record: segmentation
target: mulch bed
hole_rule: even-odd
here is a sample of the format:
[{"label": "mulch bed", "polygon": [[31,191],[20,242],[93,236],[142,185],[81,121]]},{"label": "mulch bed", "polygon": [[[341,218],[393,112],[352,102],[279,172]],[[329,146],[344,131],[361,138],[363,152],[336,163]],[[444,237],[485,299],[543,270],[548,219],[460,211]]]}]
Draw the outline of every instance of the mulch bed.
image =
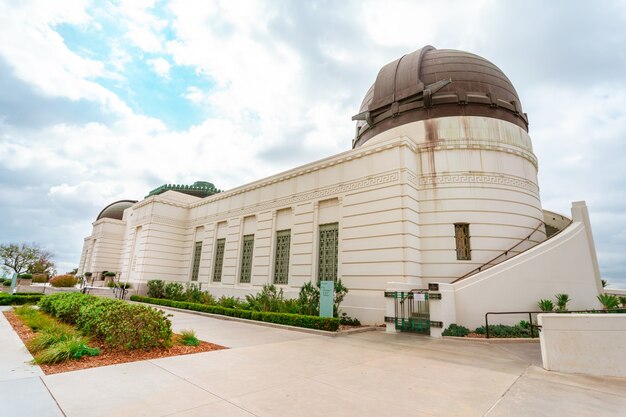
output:
[{"label": "mulch bed", "polygon": [[[99,356],[85,356],[80,359],[57,364],[47,365],[43,364],[39,365],[46,375],[111,365],[144,360],[198,353],[217,350],[226,349],[226,347],[202,341],[199,346],[187,346],[179,344],[175,344],[169,348],[156,348],[149,351],[139,350],[133,350],[113,349],[101,341],[93,338],[88,346],[93,347],[97,347],[101,350]],[[4,314],[14,330],[26,345],[29,341],[35,337],[35,333],[27,326],[22,321],[13,311],[5,311]],[[174,339],[178,336],[174,335]]]}]

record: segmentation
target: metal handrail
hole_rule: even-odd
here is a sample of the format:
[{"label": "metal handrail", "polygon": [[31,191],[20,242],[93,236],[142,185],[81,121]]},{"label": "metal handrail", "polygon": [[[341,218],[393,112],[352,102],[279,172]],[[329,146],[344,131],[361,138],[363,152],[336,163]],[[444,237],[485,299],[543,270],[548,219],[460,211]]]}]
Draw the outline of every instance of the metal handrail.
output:
[{"label": "metal handrail", "polygon": [[[540,224],[526,237],[518,242],[513,246],[507,250],[497,255],[497,256],[478,267],[474,269],[457,279],[451,282],[455,283],[468,277],[474,274],[482,271],[485,266],[490,265],[489,267],[494,266],[498,264],[491,265],[490,264],[502,256],[507,256],[510,251],[511,251],[524,242],[530,239],[533,234],[538,231],[543,224],[545,227],[545,222],[540,222]],[[546,239],[547,240],[559,234],[564,229],[558,230],[558,232]],[[513,255],[510,259],[526,251],[524,251]],[[489,269],[488,267],[484,269]]]},{"label": "metal handrail", "polygon": [[485,315],[485,322],[486,338],[489,339],[489,328],[488,317],[491,313],[491,315],[523,314],[528,314],[529,318],[529,323],[531,334],[531,338],[534,338],[533,327],[539,330],[541,329],[541,326],[533,324],[532,319],[532,314],[543,314],[556,313],[560,314],[577,313],[607,313],[615,311],[625,311],[626,313],[626,308],[615,308],[613,309],[604,309],[600,310],[596,309],[586,310],[576,310],[554,311],[528,311],[506,312],[487,312]]}]

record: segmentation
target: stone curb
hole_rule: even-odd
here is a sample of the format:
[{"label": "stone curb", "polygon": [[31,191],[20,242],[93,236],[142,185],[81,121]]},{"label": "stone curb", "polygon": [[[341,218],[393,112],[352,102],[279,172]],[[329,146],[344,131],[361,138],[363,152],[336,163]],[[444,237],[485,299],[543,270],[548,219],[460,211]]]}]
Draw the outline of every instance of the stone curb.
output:
[{"label": "stone curb", "polygon": [[485,344],[497,344],[504,343],[502,344],[511,343],[539,343],[540,341],[539,337],[535,338],[488,338],[490,339],[482,338],[463,337],[449,336],[442,336],[442,339],[447,340],[458,340],[466,342],[475,342]]}]

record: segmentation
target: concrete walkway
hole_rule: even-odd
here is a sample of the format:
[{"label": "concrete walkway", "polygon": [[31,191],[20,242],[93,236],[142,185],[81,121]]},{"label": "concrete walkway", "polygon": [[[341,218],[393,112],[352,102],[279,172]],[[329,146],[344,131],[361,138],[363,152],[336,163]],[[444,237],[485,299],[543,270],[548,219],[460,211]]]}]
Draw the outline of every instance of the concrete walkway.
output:
[{"label": "concrete walkway", "polygon": [[40,367],[30,363],[33,358],[1,312],[12,309],[10,307],[0,306],[0,390],[2,401],[0,405],[0,415],[15,417],[29,417],[34,416],[43,417],[63,415],[47,388],[42,379],[43,373]]},{"label": "concrete walkway", "polygon": [[[539,344],[489,344],[450,340],[438,340],[407,334],[393,335],[378,331],[331,338],[177,312],[172,317],[175,330],[193,328],[201,339],[231,347],[227,350],[138,362],[34,378],[44,382],[53,397],[35,397],[56,413],[55,400],[66,416],[404,416],[489,416],[623,416],[626,408],[626,379],[589,377],[548,372],[540,368]],[[24,347],[11,345],[10,349],[19,350]],[[0,361],[4,364],[6,353]]]}]

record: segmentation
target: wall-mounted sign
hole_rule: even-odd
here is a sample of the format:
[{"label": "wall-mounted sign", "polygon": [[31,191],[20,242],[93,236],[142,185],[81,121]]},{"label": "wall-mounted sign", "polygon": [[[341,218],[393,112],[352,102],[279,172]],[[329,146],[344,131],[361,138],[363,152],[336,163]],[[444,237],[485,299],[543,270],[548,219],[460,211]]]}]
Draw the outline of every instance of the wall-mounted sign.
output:
[{"label": "wall-mounted sign", "polygon": [[439,284],[437,283],[429,283],[428,286],[429,291],[438,291],[439,289]]}]

